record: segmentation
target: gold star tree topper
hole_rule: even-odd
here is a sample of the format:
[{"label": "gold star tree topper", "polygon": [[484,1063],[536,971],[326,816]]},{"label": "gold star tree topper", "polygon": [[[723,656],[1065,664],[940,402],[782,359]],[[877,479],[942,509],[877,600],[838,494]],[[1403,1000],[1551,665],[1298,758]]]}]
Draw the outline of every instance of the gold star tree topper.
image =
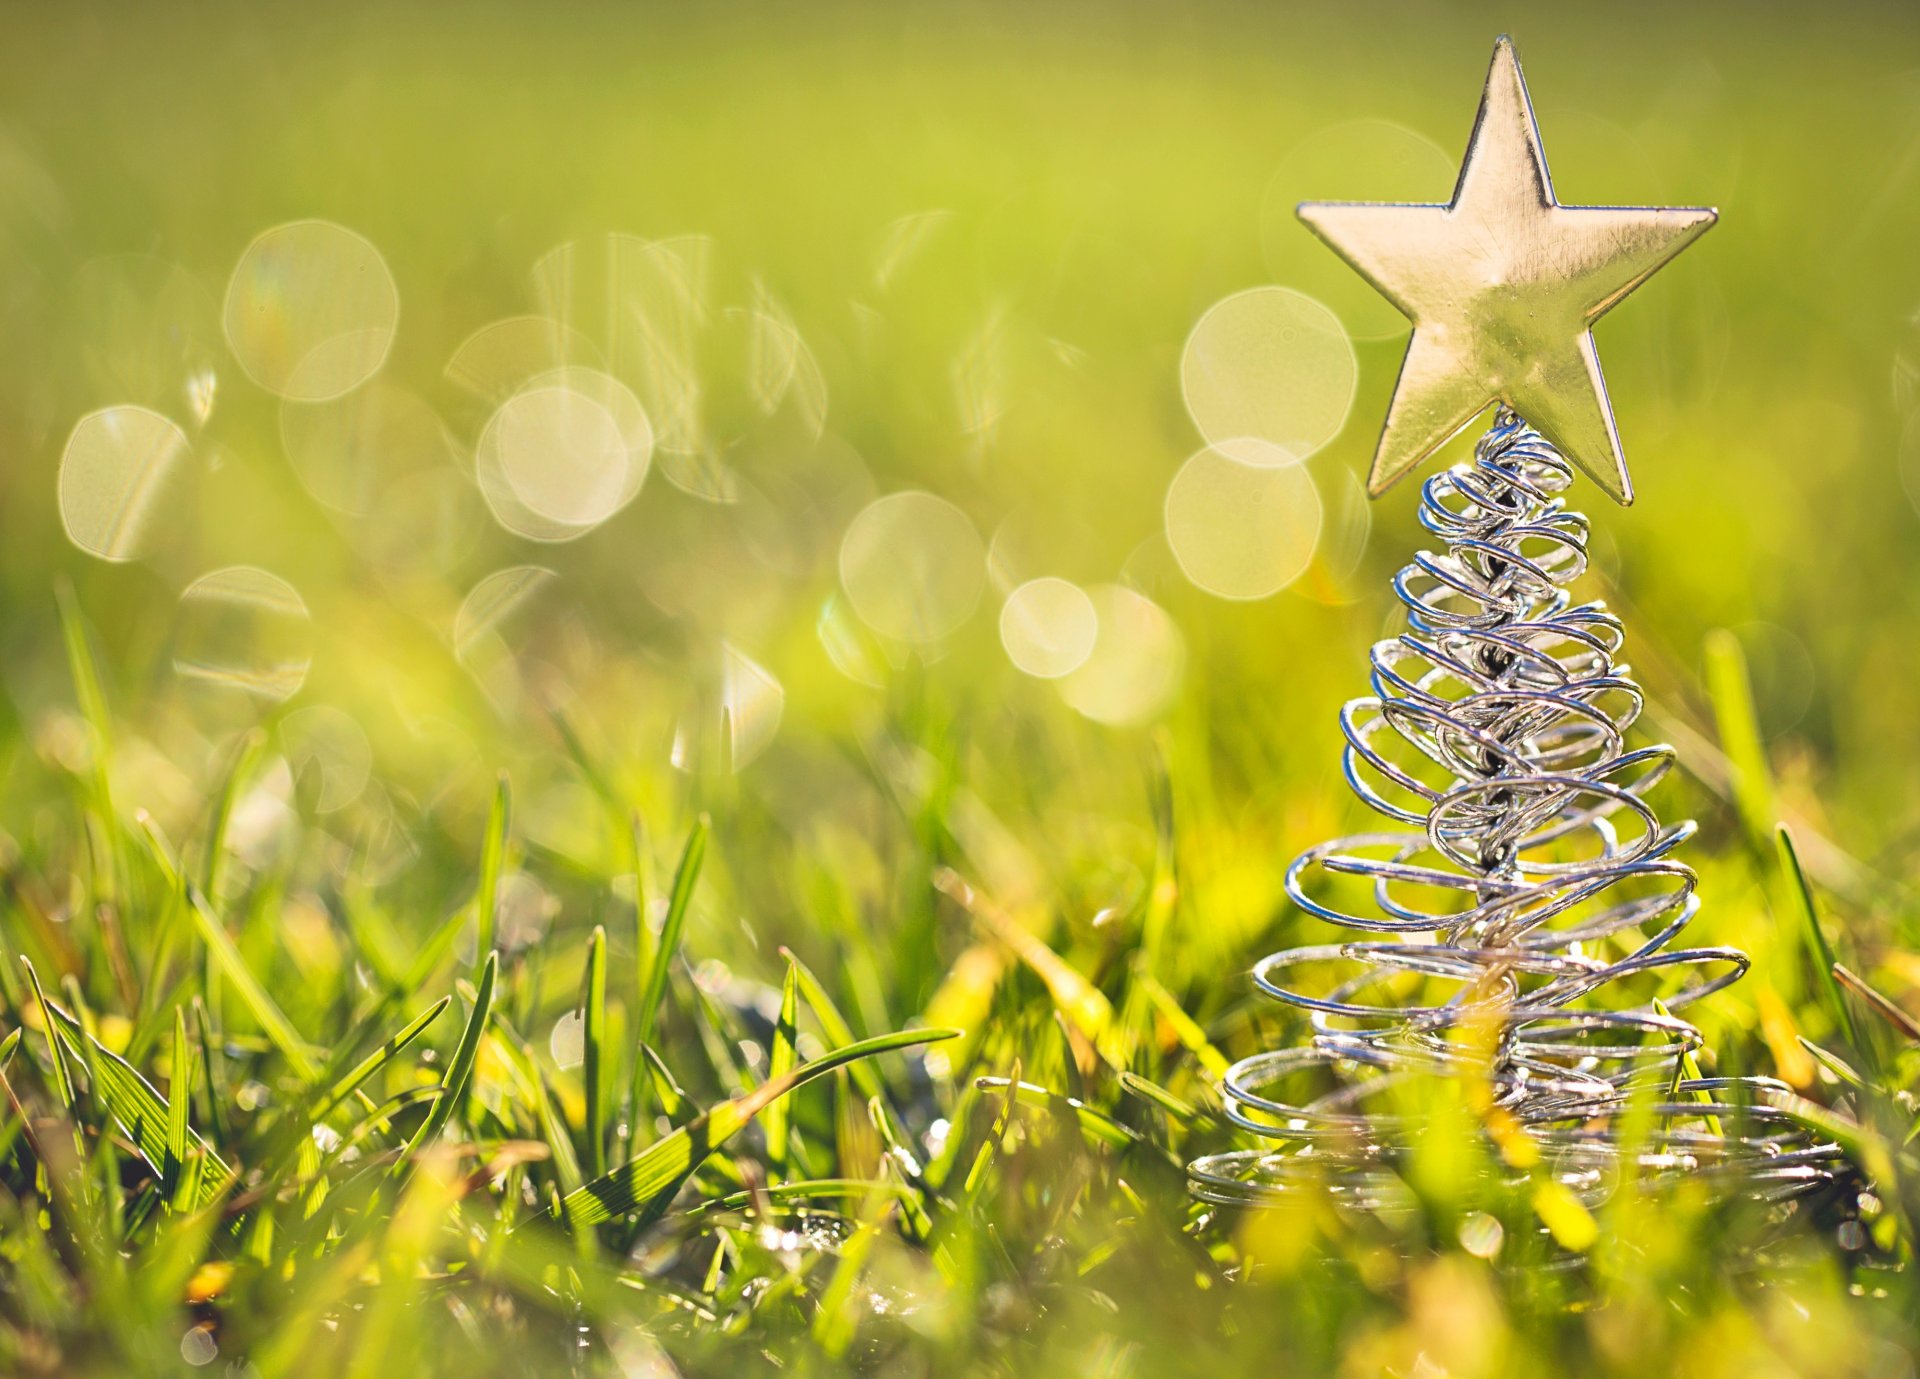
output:
[{"label": "gold star tree topper", "polygon": [[1632,502],[1632,489],[1591,333],[1592,324],[1714,223],[1717,212],[1706,208],[1567,207],[1556,202],[1532,108],[1512,42],[1499,38],[1453,199],[1447,204],[1305,203],[1297,211],[1308,226],[1413,322],[1413,330],[1369,477],[1369,493],[1378,496],[1498,401],[1511,408],[1622,505]]}]

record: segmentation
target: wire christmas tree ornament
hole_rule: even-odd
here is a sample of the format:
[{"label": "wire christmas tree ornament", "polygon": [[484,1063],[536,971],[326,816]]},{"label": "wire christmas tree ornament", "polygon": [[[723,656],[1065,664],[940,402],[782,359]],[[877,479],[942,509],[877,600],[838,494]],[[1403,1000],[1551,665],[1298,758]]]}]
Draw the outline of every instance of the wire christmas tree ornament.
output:
[{"label": "wire christmas tree ornament", "polygon": [[[1635,1152],[1643,1166],[1727,1175],[1759,1194],[1785,1197],[1826,1179],[1835,1149],[1814,1143],[1765,1100],[1786,1085],[1762,1078],[1674,1078],[1677,1063],[1703,1048],[1703,1035],[1677,1012],[1739,980],[1749,963],[1737,948],[1677,944],[1700,908],[1693,871],[1673,856],[1695,825],[1662,824],[1643,796],[1674,764],[1670,746],[1626,746],[1643,699],[1624,660],[1622,626],[1599,602],[1575,603],[1567,586],[1586,570],[1586,522],[1558,497],[1572,482],[1572,466],[1518,417],[1504,409],[1468,463],[1427,480],[1419,519],[1448,549],[1415,556],[1393,583],[1408,612],[1408,631],[1372,649],[1372,694],[1342,709],[1345,777],[1359,799],[1405,828],[1340,838],[1306,850],[1286,872],[1286,894],[1306,914],[1369,937],[1279,951],[1256,964],[1253,981],[1265,994],[1309,1014],[1311,1044],[1253,1055],[1230,1068],[1223,1083],[1229,1118],[1284,1148],[1217,1155],[1189,1166],[1197,1196],[1222,1203],[1264,1199],[1303,1172],[1378,1162],[1418,1128],[1382,1104],[1405,1077],[1457,1073],[1487,1079],[1492,1102],[1546,1149],[1567,1181],[1595,1185],[1618,1151],[1606,1123],[1651,1083],[1659,1130]],[[1680,974],[1662,998],[1620,1008],[1598,1003],[1609,989]],[[1313,1099],[1287,1097],[1285,1087],[1320,1072],[1339,1084]],[[1478,1020],[1494,1029],[1490,1048],[1454,1036]],[[1409,1001],[1408,989],[1442,994]]]},{"label": "wire christmas tree ornament", "polygon": [[[1188,1166],[1194,1195],[1221,1204],[1269,1200],[1308,1176],[1352,1200],[1380,1207],[1404,1196],[1390,1165],[1421,1128],[1404,1092],[1413,1079],[1459,1074],[1484,1086],[1485,1111],[1534,1142],[1548,1170],[1574,1189],[1605,1187],[1617,1166],[1700,1175],[1763,1198],[1789,1198],[1829,1179],[1838,1156],[1769,1102],[1788,1087],[1769,1078],[1683,1076],[1706,1040],[1680,1011],[1738,981],[1750,964],[1739,949],[1679,942],[1700,910],[1695,873],[1675,856],[1696,826],[1662,823],[1644,797],[1675,764],[1671,746],[1628,744],[1645,699],[1623,657],[1624,627],[1599,601],[1576,603],[1569,587],[1587,571],[1589,522],[1563,500],[1578,467],[1624,504],[1633,494],[1588,327],[1714,221],[1713,211],[1558,206],[1512,44],[1500,39],[1454,200],[1445,207],[1306,204],[1301,217],[1412,319],[1414,328],[1368,484],[1376,496],[1496,402],[1496,418],[1467,461],[1424,482],[1417,518],[1446,549],[1420,552],[1392,580],[1408,629],[1371,649],[1371,694],[1342,708],[1344,778],[1357,797],[1395,826],[1310,847],[1286,871],[1285,893],[1302,912],[1360,937],[1281,950],[1256,963],[1252,979],[1264,994],[1307,1014],[1311,1042],[1242,1059],[1222,1081],[1228,1118],[1271,1146],[1212,1156]],[[1645,1123],[1629,1144],[1617,1127],[1632,1111]]]}]

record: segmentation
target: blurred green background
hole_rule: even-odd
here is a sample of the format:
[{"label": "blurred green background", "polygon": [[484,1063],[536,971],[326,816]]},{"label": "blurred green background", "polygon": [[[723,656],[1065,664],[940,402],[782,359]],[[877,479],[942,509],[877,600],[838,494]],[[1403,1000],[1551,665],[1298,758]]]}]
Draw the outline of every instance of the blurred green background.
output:
[{"label": "blurred green background", "polygon": [[[1281,872],[1295,852],[1362,819],[1338,777],[1338,706],[1365,689],[1365,648],[1398,621],[1386,580],[1422,544],[1409,483],[1370,508],[1356,499],[1404,338],[1381,325],[1380,304],[1292,219],[1301,197],[1444,200],[1495,36],[1511,32],[1528,77],[1560,199],[1569,203],[1715,204],[1721,224],[1598,326],[1638,503],[1618,511],[1581,481],[1596,528],[1589,591],[1625,617],[1653,733],[1672,739],[1693,776],[1663,789],[1666,816],[1700,815],[1704,942],[1738,942],[1757,959],[1754,979],[1712,1004],[1715,1036],[1762,1041],[1754,988],[1774,990],[1821,1035],[1751,845],[1770,820],[1742,810],[1704,679],[1703,638],[1730,628],[1750,670],[1780,814],[1798,825],[1856,959],[1899,1001],[1916,998],[1915,908],[1906,877],[1920,838],[1920,16],[1910,5],[73,5],[9,9],[0,52],[0,815],[14,862],[62,916],[83,890],[83,835],[65,781],[86,759],[54,591],[70,581],[117,721],[113,798],[196,848],[241,735],[263,726],[271,765],[235,816],[236,894],[286,897],[288,950],[270,958],[294,1017],[317,1031],[342,907],[374,892],[403,934],[421,933],[466,899],[496,771],[511,775],[523,848],[504,934],[531,973],[517,990],[537,1038],[565,1010],[587,929],[669,866],[690,820],[715,822],[687,951],[758,982],[777,982],[786,943],[831,974],[863,1033],[919,1019],[1023,1024],[965,962],[980,936],[933,895],[933,869],[952,862],[1121,1002],[1141,915],[1155,910],[1156,822],[1163,790],[1179,823],[1173,934],[1150,957],[1166,987],[1237,1054],[1261,1031],[1239,974],[1304,927],[1283,902]],[[1304,463],[1324,513],[1309,565],[1271,597],[1232,601],[1195,586],[1165,535],[1168,485],[1203,442],[1182,396],[1182,348],[1215,303],[1276,284],[1323,302],[1356,338],[1357,386],[1343,429]],[[576,540],[536,542],[497,520],[474,467],[485,430],[513,389],[543,367],[604,367],[650,412],[656,446],[644,487],[618,510],[554,479],[557,507],[601,505]],[[376,250],[398,291],[390,350],[356,347],[377,376],[324,403],[286,401],[250,377],[241,354],[288,347],[271,334],[288,300],[389,323],[372,268],[333,241],[259,276],[235,275],[256,235],[317,218],[346,227]],[[1007,594],[1032,576],[1100,592],[1102,643],[1093,668],[1054,682],[1023,674],[1008,655],[1001,618]],[[117,406],[151,408],[179,427],[163,473],[107,481],[72,455],[83,416]],[[210,571],[257,566],[286,581],[308,612],[182,595]],[[69,540],[59,496],[66,455],[80,507],[138,513],[110,563]],[[498,390],[475,386],[461,348],[491,322],[537,314]],[[881,495],[912,489],[944,506],[882,521],[883,557],[849,566],[847,533]],[[236,291],[268,342],[235,350],[226,324]],[[1304,406],[1340,392],[1315,374],[1267,379]],[[389,434],[353,408],[377,395],[415,429]]]},{"label": "blurred green background", "polygon": [[[1854,849],[1876,857],[1908,845],[1915,724],[1902,691],[1916,645],[1902,619],[1915,517],[1901,482],[1901,432],[1916,389],[1914,205],[1920,126],[1914,19],[1899,7],[1611,9],[1598,15],[1385,7],[1360,24],[1335,7],[722,7],[705,15],[613,6],[285,10],[214,6],[176,10],[79,6],[17,17],[5,62],[5,330],[17,362],[4,379],[7,681],[24,726],[60,702],[49,576],[73,577],[115,675],[147,705],[174,698],[166,667],[178,593],[208,569],[259,564],[290,580],[315,611],[308,702],[337,702],[363,723],[383,767],[407,769],[390,706],[414,692],[484,740],[503,728],[436,652],[461,594],[491,568],[528,562],[556,569],[555,615],[596,664],[561,672],[574,693],[618,663],[653,663],[731,636],[794,696],[769,768],[874,699],[833,672],[811,632],[835,579],[830,558],[774,575],[729,524],[654,477],[639,502],[585,540],[544,549],[511,539],[476,505],[453,557],[400,608],[289,469],[275,399],[247,381],[221,339],[219,305],[242,249],[265,228],[310,216],[340,222],[376,245],[399,287],[399,326],[381,378],[414,390],[446,416],[463,459],[483,418],[441,372],[461,341],[492,319],[540,309],[530,269],[550,249],[606,233],[710,236],[717,311],[765,285],[822,364],[830,430],[857,454],[854,488],[924,487],[959,504],[986,538],[1012,515],[1046,536],[1054,572],[1090,585],[1148,566],[1168,480],[1200,442],[1180,403],[1179,345],[1214,300],[1265,282],[1301,288],[1347,317],[1379,306],[1288,217],[1287,159],[1318,134],[1358,121],[1393,121],[1458,159],[1493,33],[1515,32],[1564,200],[1718,205],[1722,227],[1597,332],[1642,500],[1631,512],[1595,511],[1601,549],[1643,654],[1670,664],[1661,710],[1688,714],[1701,632],[1718,624],[1748,629],[1765,723]],[[1245,740],[1216,739],[1216,755],[1249,790],[1315,795],[1331,762],[1330,710],[1357,686],[1361,652],[1389,608],[1379,582],[1413,547],[1412,484],[1377,506],[1352,603],[1330,608],[1294,591],[1243,607],[1157,584],[1192,652],[1182,703],[1247,721]],[[53,499],[62,444],[82,412],[137,401],[185,421],[188,376],[203,369],[218,383],[184,500],[166,507],[159,551],[135,568],[105,568],[64,542]],[[996,652],[991,593],[927,678],[985,722],[1105,745]],[[1332,508],[1369,453],[1401,346],[1363,341],[1352,418],[1311,467]],[[646,703],[595,703],[649,767],[662,765],[665,732]],[[876,276],[900,220],[929,218],[884,288]],[[847,514],[823,502],[806,553],[831,557]],[[657,587],[677,575],[716,586],[686,602]],[[97,259],[128,253],[164,261],[101,275]],[[1443,199],[1447,182],[1372,194]]]}]

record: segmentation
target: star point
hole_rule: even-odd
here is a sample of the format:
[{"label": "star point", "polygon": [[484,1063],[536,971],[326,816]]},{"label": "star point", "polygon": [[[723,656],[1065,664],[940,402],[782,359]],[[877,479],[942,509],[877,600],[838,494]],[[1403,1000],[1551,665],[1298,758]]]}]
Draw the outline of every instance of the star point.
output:
[{"label": "star point", "polygon": [[1414,327],[1367,484],[1376,497],[1426,459],[1494,403],[1508,405],[1619,503],[1632,502],[1632,488],[1591,333],[1592,324],[1714,223],[1717,213],[1707,208],[1571,207],[1557,203],[1525,82],[1510,38],[1499,38],[1453,198],[1445,206],[1374,203],[1304,203],[1297,211],[1305,224],[1410,319]]}]

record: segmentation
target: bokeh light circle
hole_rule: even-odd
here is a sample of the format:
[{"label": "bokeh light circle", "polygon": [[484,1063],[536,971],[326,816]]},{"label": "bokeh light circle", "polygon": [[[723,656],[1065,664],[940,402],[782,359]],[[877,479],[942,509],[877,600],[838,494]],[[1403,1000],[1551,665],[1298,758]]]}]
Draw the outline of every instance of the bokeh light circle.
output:
[{"label": "bokeh light circle", "polygon": [[609,375],[581,367],[568,367],[541,374],[497,409],[480,436],[475,458],[476,479],[489,508],[503,527],[532,541],[559,542],[575,539],[605,522],[637,495],[647,475],[654,444],[653,432],[646,413],[631,390]]},{"label": "bokeh light circle", "polygon": [[1267,442],[1274,449],[1263,453],[1269,463],[1291,464],[1309,457],[1337,435],[1350,415],[1359,371],[1352,343],[1337,317],[1317,300],[1287,288],[1268,286],[1241,291],[1215,304],[1197,321],[1184,347],[1181,366],[1182,389],[1189,413],[1204,440],[1213,445],[1246,438]]},{"label": "bokeh light circle", "polygon": [[972,522],[957,506],[930,493],[911,490],[880,497],[857,514],[843,538],[839,558],[840,581],[857,616],[875,631],[908,643],[931,643],[957,629],[974,611],[985,585],[985,548]]},{"label": "bokeh light circle", "polygon": [[119,562],[136,559],[149,549],[165,496],[189,451],[188,437],[178,425],[156,412],[138,406],[115,406],[89,413],[77,422],[64,448],[57,476],[58,507],[65,531],[75,545],[102,559]]},{"label": "bokeh light circle", "polygon": [[1098,617],[1091,598],[1079,586],[1062,578],[1047,576],[1022,583],[1009,594],[1002,606],[999,627],[1002,644],[1014,666],[1035,678],[1054,679],[1068,674],[1083,664],[1092,652],[1098,632]]},{"label": "bokeh light circle", "polygon": [[1177,693],[1184,670],[1185,642],[1170,615],[1154,601],[1125,586],[1105,585],[1088,590],[1099,624],[1093,650],[1081,666],[1058,682],[1062,698],[1085,717],[1114,727],[1148,722],[1167,710]]},{"label": "bokeh light circle", "polygon": [[232,689],[273,704],[295,694],[304,682],[312,661],[312,629],[308,607],[296,589],[281,577],[253,566],[236,566],[212,572],[191,584],[180,597],[173,661],[175,671],[186,680]]},{"label": "bokeh light circle", "polygon": [[384,365],[397,328],[399,309],[398,287],[378,249],[361,235],[329,221],[303,220],[275,227],[259,235],[243,253],[228,284],[223,324],[230,348],[249,378],[268,392],[297,401],[318,402],[340,396],[367,381]]},{"label": "bokeh light circle", "polygon": [[1323,510],[1316,485],[1304,465],[1270,463],[1271,446],[1244,440],[1202,450],[1188,460],[1170,484],[1163,509],[1167,540],[1181,569],[1196,586],[1225,599],[1246,600],[1265,598],[1286,587],[1309,566],[1320,534]]}]

